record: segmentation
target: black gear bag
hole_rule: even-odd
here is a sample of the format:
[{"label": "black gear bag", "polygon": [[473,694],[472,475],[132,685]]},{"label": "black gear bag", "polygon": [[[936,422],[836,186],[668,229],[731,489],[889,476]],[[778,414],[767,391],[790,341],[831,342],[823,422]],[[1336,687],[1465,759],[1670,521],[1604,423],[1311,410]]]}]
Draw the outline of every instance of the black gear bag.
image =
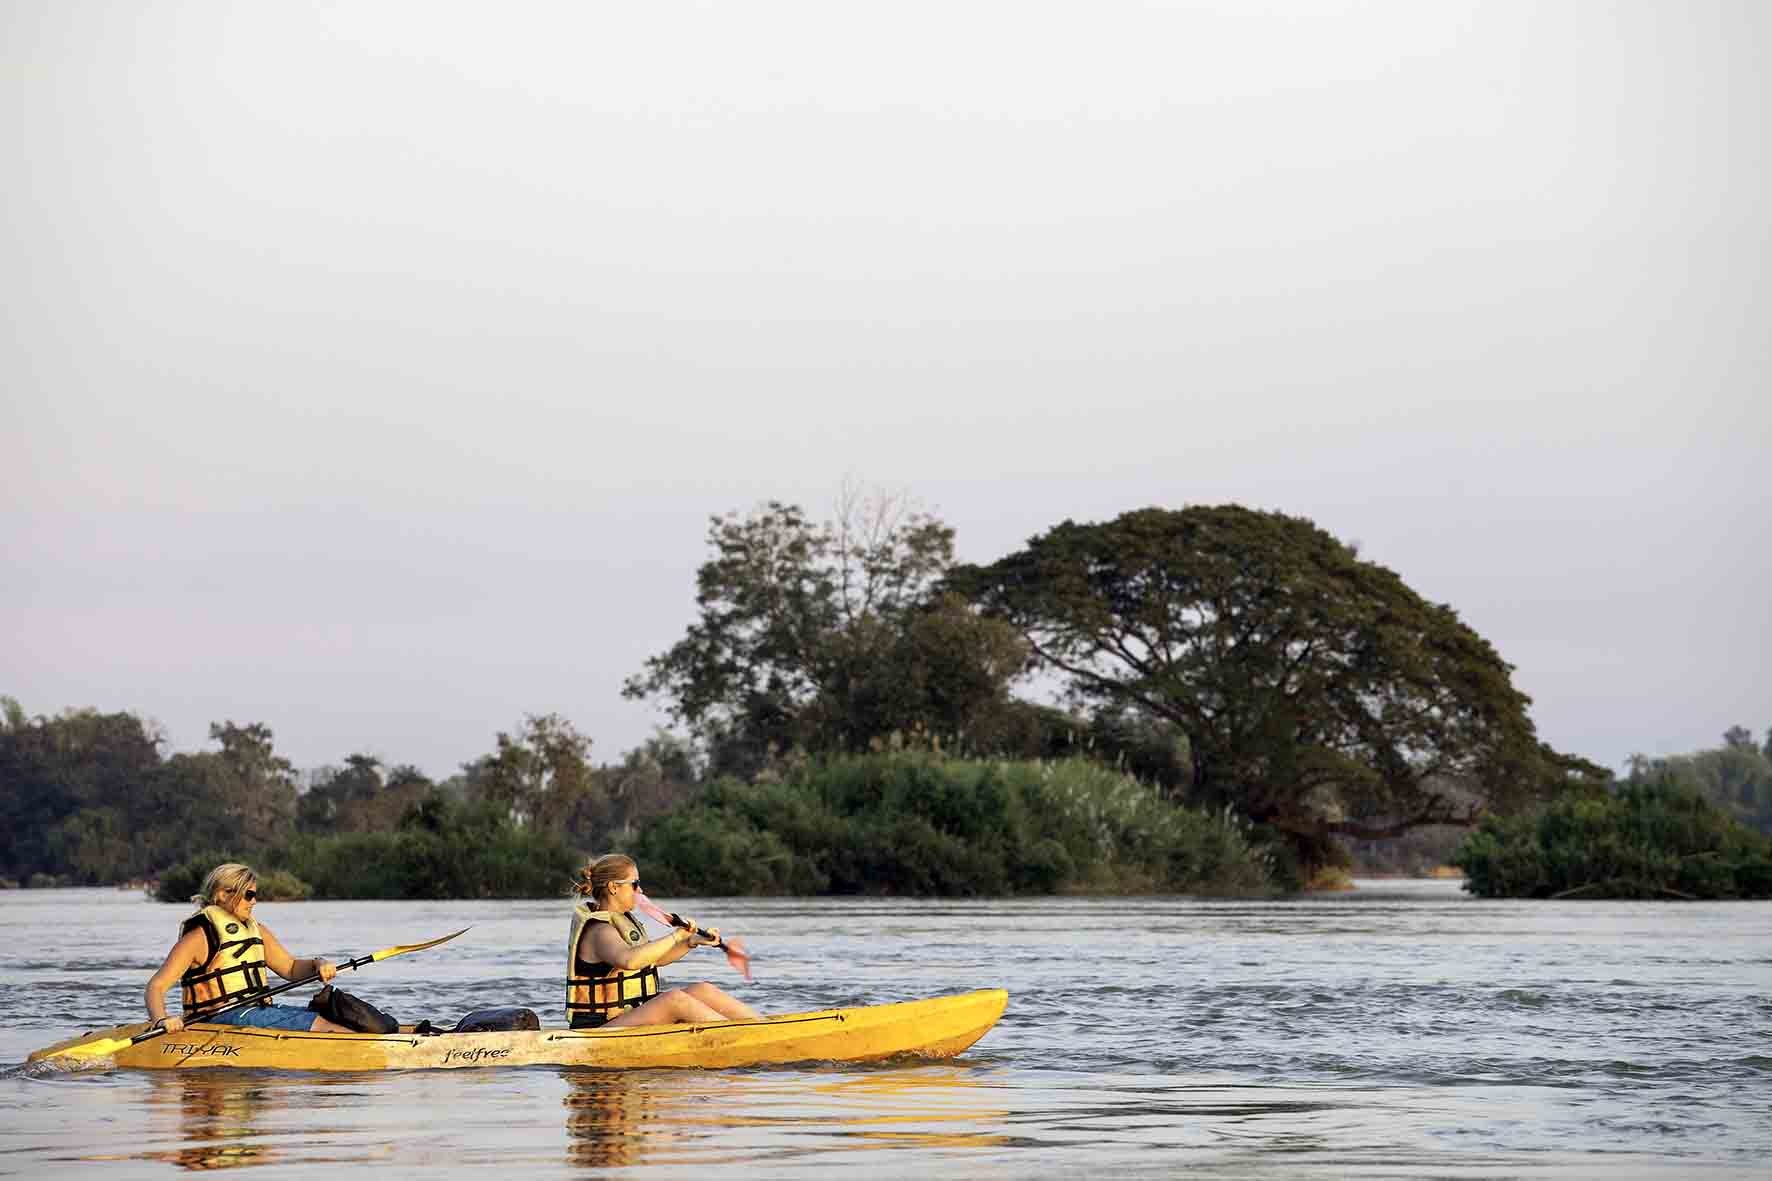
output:
[{"label": "black gear bag", "polygon": [[395,1033],[399,1028],[399,1021],[369,1003],[328,984],[310,1000],[308,1007],[326,1019],[358,1032],[380,1034]]}]

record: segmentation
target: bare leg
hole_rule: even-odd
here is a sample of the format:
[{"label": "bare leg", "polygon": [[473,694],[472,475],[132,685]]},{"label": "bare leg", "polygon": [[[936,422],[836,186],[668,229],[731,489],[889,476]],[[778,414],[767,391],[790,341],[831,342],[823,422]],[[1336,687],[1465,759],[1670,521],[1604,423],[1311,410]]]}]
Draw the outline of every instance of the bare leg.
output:
[{"label": "bare leg", "polygon": [[755,1019],[760,1015],[748,1005],[706,981],[688,985],[682,990],[689,993],[704,1004],[720,1013],[728,1019]]},{"label": "bare leg", "polygon": [[655,997],[607,1022],[602,1028],[666,1024],[719,1022],[727,1019],[725,1015],[699,1000],[686,989],[673,989]]},{"label": "bare leg", "polygon": [[316,1013],[309,1031],[316,1032],[356,1032],[348,1027],[334,1022]]}]

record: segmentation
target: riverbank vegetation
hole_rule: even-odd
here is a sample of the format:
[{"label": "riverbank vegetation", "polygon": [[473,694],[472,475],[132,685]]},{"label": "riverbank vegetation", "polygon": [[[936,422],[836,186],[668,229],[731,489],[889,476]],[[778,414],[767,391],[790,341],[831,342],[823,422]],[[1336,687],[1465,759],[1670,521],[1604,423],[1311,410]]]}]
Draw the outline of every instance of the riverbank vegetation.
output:
[{"label": "riverbank vegetation", "polygon": [[1772,897],[1772,839],[1741,824],[1669,773],[1624,784],[1618,790],[1566,796],[1530,814],[1486,819],[1453,856],[1453,862],[1466,872],[1466,890],[1483,897],[1552,898],[1723,899]]},{"label": "riverbank vegetation", "polygon": [[[1232,506],[1140,510],[1100,524],[1061,523],[993,564],[957,564],[952,529],[902,498],[849,494],[829,522],[782,503],[711,519],[691,624],[624,684],[624,694],[660,703],[677,727],[610,763],[593,763],[590,740],[557,714],[531,715],[444,781],[365,753],[298,774],[261,723],[212,725],[213,750],[164,755],[156,727],[130,714],[79,710],[32,718],[8,698],[0,731],[0,802],[13,820],[0,836],[0,877],[31,884],[97,884],[171,877],[193,859],[228,850],[323,897],[503,897],[558,893],[575,856],[618,847],[642,853],[651,878],[688,890],[985,894],[1093,890],[1291,890],[1335,879],[1400,837],[1430,849],[1485,819],[1522,815],[1555,800],[1600,798],[1615,784],[1600,767],[1540,742],[1509,665],[1448,606],[1425,601],[1394,574],[1304,519]],[[1772,776],[1750,739],[1722,751],[1632,768],[1683,783],[1753,823],[1772,815]]]},{"label": "riverbank vegetation", "polygon": [[1228,892],[1255,893],[1271,891],[1273,852],[1251,839],[1249,826],[1227,810],[1214,815],[1164,802],[1148,785],[1080,757],[1056,762],[955,759],[931,752],[908,751],[837,757],[796,769],[780,781],[747,784],[729,777],[710,784],[692,805],[660,818],[642,832],[634,850],[658,890],[748,894],[898,894],[951,896],[1071,893]]},{"label": "riverbank vegetation", "polygon": [[502,808],[484,803],[466,807],[435,791],[409,810],[394,830],[320,835],[299,832],[282,845],[258,850],[249,856],[225,848],[193,855],[160,877],[153,895],[163,901],[181,902],[193,896],[210,867],[237,859],[273,868],[260,871],[260,893],[267,901],[297,901],[311,898],[368,899],[525,898],[559,894],[579,862],[576,853],[555,834],[517,827]]},{"label": "riverbank vegetation", "polygon": [[[38,852],[33,885],[98,885],[154,878],[156,898],[182,903],[216,863],[243,859],[259,869],[266,899],[542,897],[561,894],[585,852],[620,846],[639,855],[656,890],[697,893],[979,895],[1067,892],[1271,892],[1278,850],[1227,809],[1214,814],[1175,805],[1149,783],[1080,756],[1054,761],[964,759],[927,749],[774,761],[751,783],[727,774],[696,783],[679,747],[661,738],[613,767],[590,767],[587,747],[558,719],[532,719],[456,780],[436,785],[408,767],[389,775],[365,755],[317,773],[300,793],[263,727],[217,727],[223,751],[154,761],[144,755],[142,723],[130,716],[78,711],[25,726],[39,757],[35,787],[108,784],[105,807],[77,807],[28,844],[16,830],[8,854]],[[120,748],[136,755],[134,780],[105,765],[105,753]],[[246,760],[239,745],[246,732],[265,747]],[[28,797],[39,809],[60,805],[38,794]],[[168,850],[166,865],[154,865],[155,850]],[[185,779],[194,765],[211,773]],[[139,840],[120,839],[135,824]]]},{"label": "riverbank vegetation", "polygon": [[0,803],[14,820],[0,832],[0,875],[27,886],[98,885],[154,881],[159,897],[182,901],[221,854],[253,864],[282,898],[535,897],[561,893],[581,854],[693,794],[680,744],[656,738],[615,766],[592,767],[589,741],[556,716],[530,717],[514,732],[496,734],[494,749],[440,784],[408,765],[389,769],[364,753],[301,776],[275,749],[269,727],[228,722],[210,727],[217,750],[161,756],[162,740],[152,726],[131,714],[79,710],[31,718],[9,699],[0,736]]},{"label": "riverbank vegetation", "polygon": [[[1103,524],[1062,523],[990,565],[956,564],[951,529],[899,501],[859,498],[840,505],[836,520],[817,525],[791,504],[712,519],[708,535],[711,557],[698,571],[695,618],[679,641],[648,661],[623,691],[660,702],[708,753],[714,771],[753,780],[777,751],[856,755],[910,733],[970,757],[1037,758],[1063,753],[1139,761],[1138,771],[1178,806],[1232,811],[1286,848],[1275,869],[1292,885],[1347,859],[1342,839],[1388,839],[1427,825],[1468,826],[1487,813],[1512,811],[1607,777],[1602,769],[1540,743],[1508,664],[1448,606],[1426,602],[1398,577],[1304,519],[1230,505],[1135,511]],[[1061,689],[1067,709],[1044,708],[1011,692],[1029,671]],[[1082,741],[1079,736],[1125,735],[1125,743]]]}]

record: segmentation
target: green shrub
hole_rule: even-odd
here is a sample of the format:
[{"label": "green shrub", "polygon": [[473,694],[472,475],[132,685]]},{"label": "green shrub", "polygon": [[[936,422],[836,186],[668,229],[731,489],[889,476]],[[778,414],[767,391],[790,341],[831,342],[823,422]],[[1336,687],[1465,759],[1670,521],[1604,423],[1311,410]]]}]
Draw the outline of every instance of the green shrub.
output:
[{"label": "green shrub", "polygon": [[273,869],[261,874],[258,883],[260,901],[283,902],[308,900],[314,895],[314,887],[286,870]]},{"label": "green shrub", "polygon": [[[153,897],[162,902],[188,903],[200,890],[203,881],[216,866],[239,860],[234,854],[223,852],[205,852],[188,858],[160,875]],[[309,899],[314,893],[313,887],[292,873],[279,867],[260,872],[258,883],[261,901],[297,901]]]},{"label": "green shrub", "polygon": [[233,854],[226,852],[203,852],[187,858],[160,874],[153,896],[161,902],[188,903],[196,895],[209,872],[219,865],[238,860]]},{"label": "green shrub", "polygon": [[1723,813],[1690,788],[1665,775],[1652,781],[1629,783],[1614,794],[1581,794],[1557,800],[1535,813],[1485,820],[1454,853],[1452,863],[1465,871],[1467,891],[1484,897],[1679,898],[1772,898],[1772,841]]},{"label": "green shrub", "polygon": [[347,899],[424,899],[549,897],[561,894],[570,880],[578,858],[556,835],[519,827],[497,808],[463,806],[438,794],[411,808],[397,831],[296,836],[280,858],[310,883],[316,897]]},{"label": "green shrub", "polygon": [[656,891],[717,894],[887,894],[934,896],[1043,894],[1070,891],[1256,892],[1270,889],[1271,858],[1251,844],[1245,828],[1227,815],[1210,815],[1176,806],[1127,776],[1080,758],[1055,762],[950,759],[931,752],[899,751],[835,758],[795,770],[781,781],[748,785],[726,778],[707,785],[692,805],[647,824],[631,848]]}]

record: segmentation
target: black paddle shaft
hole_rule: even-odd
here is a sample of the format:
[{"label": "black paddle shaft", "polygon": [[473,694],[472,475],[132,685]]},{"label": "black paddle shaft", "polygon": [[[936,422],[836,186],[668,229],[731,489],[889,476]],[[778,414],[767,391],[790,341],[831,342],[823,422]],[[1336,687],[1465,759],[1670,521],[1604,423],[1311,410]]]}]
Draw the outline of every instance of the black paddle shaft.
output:
[{"label": "black paddle shaft", "polygon": [[[684,919],[674,912],[668,916],[673,926],[685,929],[697,934],[702,930],[694,924]],[[727,949],[726,941],[722,937],[713,944],[705,946],[715,946],[723,949]]]},{"label": "black paddle shaft", "polygon": [[[255,994],[251,997],[222,1007],[204,1015],[201,1020],[257,1005],[262,999],[313,983],[321,978],[317,972],[300,979],[289,981]],[[132,1045],[161,1035],[166,1032],[164,1026],[156,1025],[130,1039]],[[337,966],[340,971],[356,968],[375,961],[372,954],[354,959]]]}]

